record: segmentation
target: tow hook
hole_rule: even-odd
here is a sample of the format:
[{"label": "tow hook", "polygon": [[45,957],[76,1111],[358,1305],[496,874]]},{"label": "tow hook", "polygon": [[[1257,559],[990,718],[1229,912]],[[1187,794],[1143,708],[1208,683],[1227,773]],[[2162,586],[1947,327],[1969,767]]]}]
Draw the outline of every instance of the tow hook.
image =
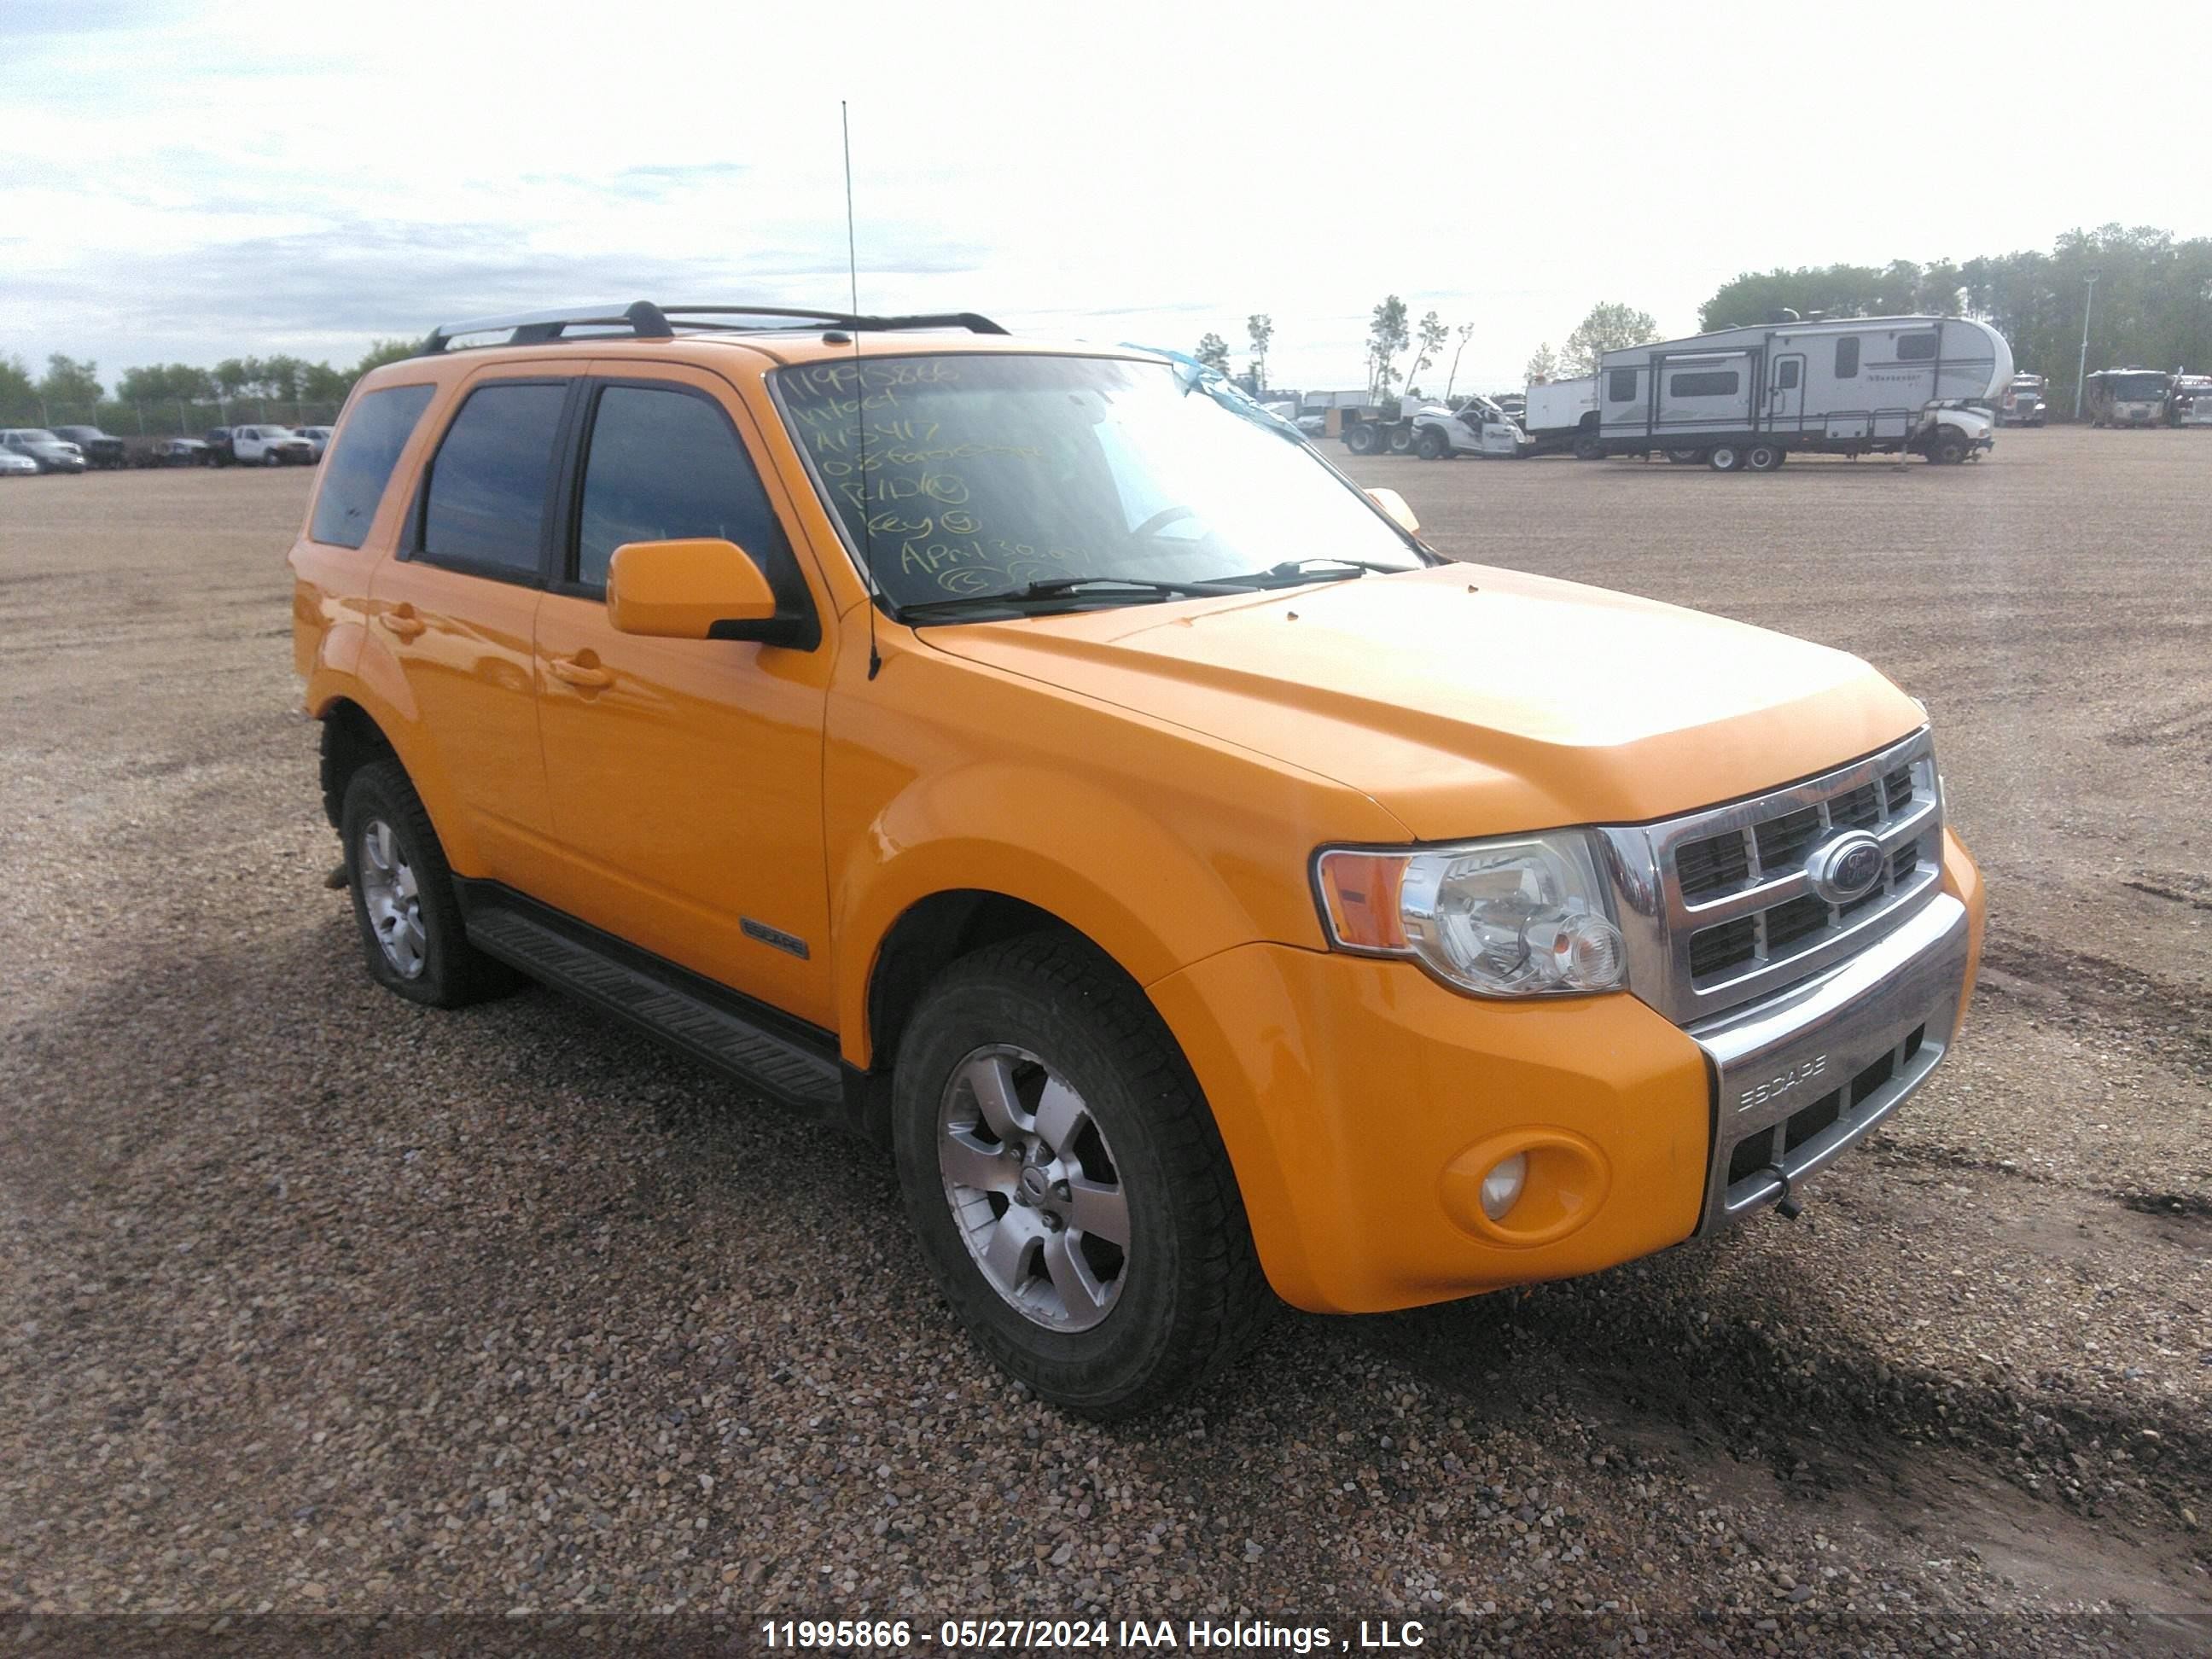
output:
[{"label": "tow hook", "polygon": [[1790,1179],[1786,1170],[1778,1164],[1768,1166],[1768,1170],[1774,1174],[1781,1184],[1782,1191],[1774,1206],[1775,1212],[1784,1220],[1794,1221],[1802,1214],[1802,1206],[1793,1195]]}]

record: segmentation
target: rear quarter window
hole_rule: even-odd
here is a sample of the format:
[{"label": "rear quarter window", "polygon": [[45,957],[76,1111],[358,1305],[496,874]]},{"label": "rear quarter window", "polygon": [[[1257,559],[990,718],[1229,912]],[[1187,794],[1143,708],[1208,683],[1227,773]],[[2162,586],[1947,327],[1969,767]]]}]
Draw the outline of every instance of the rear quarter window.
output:
[{"label": "rear quarter window", "polygon": [[431,464],[424,497],[418,556],[434,562],[464,566],[487,574],[527,578],[538,576],[555,441],[568,392],[567,382],[494,382],[477,387],[453,418]]},{"label": "rear quarter window", "polygon": [[339,439],[326,454],[309,535],[313,541],[352,548],[362,546],[399,455],[431,398],[434,387],[423,385],[395,386],[368,392],[358,402]]}]

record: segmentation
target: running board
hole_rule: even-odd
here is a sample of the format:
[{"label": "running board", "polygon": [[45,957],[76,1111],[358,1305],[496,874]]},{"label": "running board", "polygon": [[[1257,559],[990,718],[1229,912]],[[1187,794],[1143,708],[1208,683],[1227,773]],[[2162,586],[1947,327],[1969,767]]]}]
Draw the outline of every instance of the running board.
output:
[{"label": "running board", "polygon": [[836,1048],[825,1032],[817,1038],[788,1029],[765,1009],[755,1017],[735,993],[610,939],[600,945],[585,925],[483,884],[469,883],[465,902],[467,937],[478,949],[553,987],[633,1024],[667,1044],[788,1104],[828,1117],[840,1114],[844,1094]]}]

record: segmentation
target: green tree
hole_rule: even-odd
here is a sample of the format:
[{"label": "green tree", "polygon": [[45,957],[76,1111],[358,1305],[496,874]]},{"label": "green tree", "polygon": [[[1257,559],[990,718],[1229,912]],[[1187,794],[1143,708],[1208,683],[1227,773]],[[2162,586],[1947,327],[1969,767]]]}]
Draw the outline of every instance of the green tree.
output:
[{"label": "green tree", "polygon": [[47,404],[52,420],[61,420],[63,410],[79,414],[81,419],[95,407],[103,395],[94,362],[75,360],[61,354],[49,356],[47,372],[38,383],[37,394]]},{"label": "green tree", "polygon": [[1532,386],[1553,380],[1561,378],[1563,364],[1559,354],[1547,342],[1540,343],[1526,364],[1524,371],[1526,384]]},{"label": "green tree", "polygon": [[11,356],[0,356],[0,423],[25,424],[38,420],[36,388],[23,362]]},{"label": "green tree", "polygon": [[1368,342],[1370,395],[1379,398],[1389,397],[1396,380],[1395,358],[1409,343],[1407,307],[1401,297],[1391,294],[1374,308]]},{"label": "green tree", "polygon": [[1445,402],[1449,403],[1460,362],[1465,349],[1475,330],[1475,325],[1472,321],[1457,326],[1454,332],[1458,343],[1455,349],[1444,397]]},{"label": "green tree", "polygon": [[135,368],[125,372],[116,387],[118,398],[127,403],[169,403],[181,400],[188,403],[210,402],[216,393],[212,377],[206,369],[182,362]]},{"label": "green tree", "polygon": [[368,350],[351,371],[350,379],[356,380],[376,368],[405,360],[416,355],[421,348],[421,341],[413,339],[380,338],[373,341]]},{"label": "green tree", "polygon": [[343,401],[349,389],[353,376],[335,368],[326,362],[306,366],[302,380],[302,395],[307,400],[320,404],[335,404]]},{"label": "green tree", "polygon": [[1263,391],[1267,389],[1266,363],[1274,330],[1271,314],[1254,313],[1248,317],[1248,336],[1251,343],[1252,359],[1251,373],[1256,386]]},{"label": "green tree", "polygon": [[1225,340],[1217,333],[1209,331],[1201,337],[1193,355],[1200,362],[1226,376],[1229,372],[1229,348]]},{"label": "green tree", "polygon": [[1661,337],[1655,320],[1650,314],[1620,302],[1599,302],[1566,337],[1563,353],[1564,364],[1578,374],[1595,374],[1603,352],[1655,342]]},{"label": "green tree", "polygon": [[1415,356],[1406,374],[1406,381],[1410,391],[1415,377],[1436,360],[1437,355],[1449,338],[1449,330],[1442,321],[1437,312],[1432,309],[1423,316],[1417,326],[1414,340]]}]

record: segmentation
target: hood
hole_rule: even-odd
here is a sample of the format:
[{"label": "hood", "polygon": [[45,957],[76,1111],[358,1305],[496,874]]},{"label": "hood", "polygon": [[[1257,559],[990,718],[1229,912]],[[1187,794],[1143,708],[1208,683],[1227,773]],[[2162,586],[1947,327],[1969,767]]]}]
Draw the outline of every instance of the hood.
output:
[{"label": "hood", "polygon": [[1395,815],[1415,839],[1435,840],[1583,823],[1644,821],[1759,792],[1842,763],[1905,735],[1923,722],[1919,707],[1856,657],[1764,629],[1577,584],[1480,566],[1455,564],[1267,594],[920,629],[924,645],[1241,746],[1364,793]]}]

